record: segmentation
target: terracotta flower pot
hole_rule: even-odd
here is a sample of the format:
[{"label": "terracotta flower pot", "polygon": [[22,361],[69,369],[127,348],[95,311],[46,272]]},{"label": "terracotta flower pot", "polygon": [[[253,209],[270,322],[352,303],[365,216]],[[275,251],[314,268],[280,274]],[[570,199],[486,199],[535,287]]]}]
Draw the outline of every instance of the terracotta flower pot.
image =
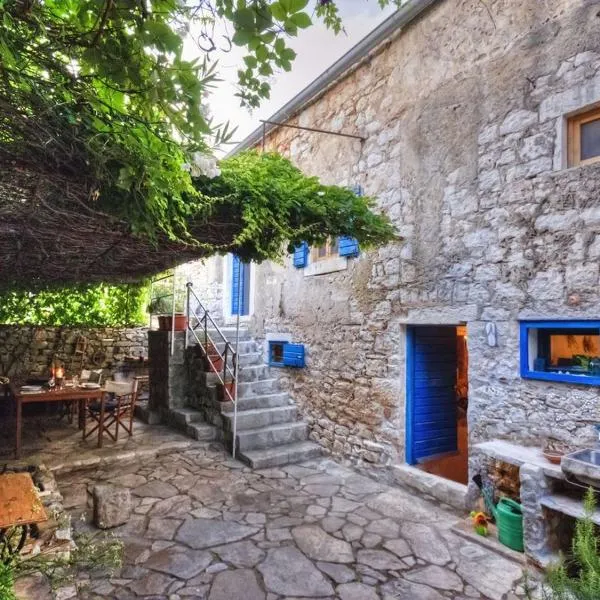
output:
[{"label": "terracotta flower pot", "polygon": [[[158,316],[159,324],[159,330],[164,331],[173,331],[173,317],[168,315]],[[186,314],[179,314],[179,313],[174,316],[175,321],[174,326],[175,324],[174,331],[185,331],[187,327],[188,322]]]},{"label": "terracotta flower pot", "polygon": [[205,365],[205,372],[218,372],[222,371],[223,367],[223,359],[217,354],[209,354],[210,362],[206,357],[204,361]]},{"label": "terracotta flower pot", "polygon": [[217,384],[217,396],[220,402],[226,402],[230,401],[230,397],[227,395],[225,390],[227,390],[233,399],[235,395],[235,382],[231,381],[232,382],[226,382],[224,385],[220,383]]}]

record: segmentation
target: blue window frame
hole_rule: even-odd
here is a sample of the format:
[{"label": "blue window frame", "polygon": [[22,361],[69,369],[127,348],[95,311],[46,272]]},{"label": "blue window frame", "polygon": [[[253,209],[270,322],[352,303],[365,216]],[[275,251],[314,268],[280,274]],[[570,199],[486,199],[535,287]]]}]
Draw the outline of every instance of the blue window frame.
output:
[{"label": "blue window frame", "polygon": [[521,321],[520,326],[520,369],[522,378],[590,385],[600,385],[600,321]]},{"label": "blue window frame", "polygon": [[269,365],[276,367],[296,367],[301,368],[305,366],[305,355],[304,346],[301,344],[294,344],[283,341],[269,341]]}]

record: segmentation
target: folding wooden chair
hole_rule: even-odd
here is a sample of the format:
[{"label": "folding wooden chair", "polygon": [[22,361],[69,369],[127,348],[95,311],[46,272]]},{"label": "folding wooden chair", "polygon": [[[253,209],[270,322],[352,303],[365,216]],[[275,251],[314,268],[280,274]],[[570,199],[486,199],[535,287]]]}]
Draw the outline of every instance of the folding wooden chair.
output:
[{"label": "folding wooden chair", "polygon": [[[83,438],[85,439],[101,428],[102,434],[106,433],[113,441],[117,441],[120,428],[123,428],[130,437],[133,431],[133,419],[138,392],[139,378],[126,382],[107,381],[104,387],[105,393],[104,404],[104,414],[102,419],[101,402],[89,403],[86,407]],[[88,422],[95,423],[91,429],[87,428]]]}]

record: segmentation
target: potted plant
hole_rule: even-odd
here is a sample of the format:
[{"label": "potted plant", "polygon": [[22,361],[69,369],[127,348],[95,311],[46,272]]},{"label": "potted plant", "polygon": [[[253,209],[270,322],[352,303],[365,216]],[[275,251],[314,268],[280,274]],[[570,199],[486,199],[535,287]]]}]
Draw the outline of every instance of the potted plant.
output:
[{"label": "potted plant", "polygon": [[[148,308],[149,313],[153,315],[157,315],[159,324],[159,330],[164,331],[171,331],[173,328],[173,310],[172,297],[167,295],[161,295],[152,299]],[[175,331],[184,331],[187,327],[187,317],[183,310],[183,299],[182,295],[176,293],[175,300],[175,312],[174,316],[175,322]]]}]

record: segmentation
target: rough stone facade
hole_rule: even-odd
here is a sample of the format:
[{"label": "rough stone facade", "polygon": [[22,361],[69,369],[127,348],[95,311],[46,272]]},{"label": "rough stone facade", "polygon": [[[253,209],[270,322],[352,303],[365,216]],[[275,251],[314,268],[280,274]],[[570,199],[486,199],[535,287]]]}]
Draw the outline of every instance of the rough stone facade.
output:
[{"label": "rough stone facade", "polygon": [[[148,354],[147,328],[87,328],[65,327],[45,327],[0,325],[0,374],[15,378],[36,374],[47,374],[54,358],[64,363],[68,373],[76,368],[103,369],[107,377],[118,370],[127,370],[135,367],[140,356],[147,358]],[[77,341],[82,336],[89,341],[81,362],[75,355]]]},{"label": "rough stone facade", "polygon": [[[258,338],[283,331],[308,348],[307,368],[281,371],[283,381],[310,421],[313,437],[339,457],[381,465],[404,461],[405,427],[405,337],[407,324],[468,324],[470,444],[497,437],[538,445],[546,435],[579,443],[593,435],[589,424],[600,421],[598,388],[521,379],[519,368],[519,320],[529,318],[600,318],[599,300],[600,214],[600,164],[566,169],[564,145],[565,115],[600,102],[599,2],[562,0],[547,2],[441,0],[304,109],[289,123],[361,134],[365,141],[281,128],[267,137],[267,146],[287,156],[305,172],[339,185],[359,184],[392,219],[404,241],[349,259],[344,270],[312,277],[290,265],[263,264],[257,267],[252,328]],[[498,344],[488,347],[484,326],[496,323]]]}]

